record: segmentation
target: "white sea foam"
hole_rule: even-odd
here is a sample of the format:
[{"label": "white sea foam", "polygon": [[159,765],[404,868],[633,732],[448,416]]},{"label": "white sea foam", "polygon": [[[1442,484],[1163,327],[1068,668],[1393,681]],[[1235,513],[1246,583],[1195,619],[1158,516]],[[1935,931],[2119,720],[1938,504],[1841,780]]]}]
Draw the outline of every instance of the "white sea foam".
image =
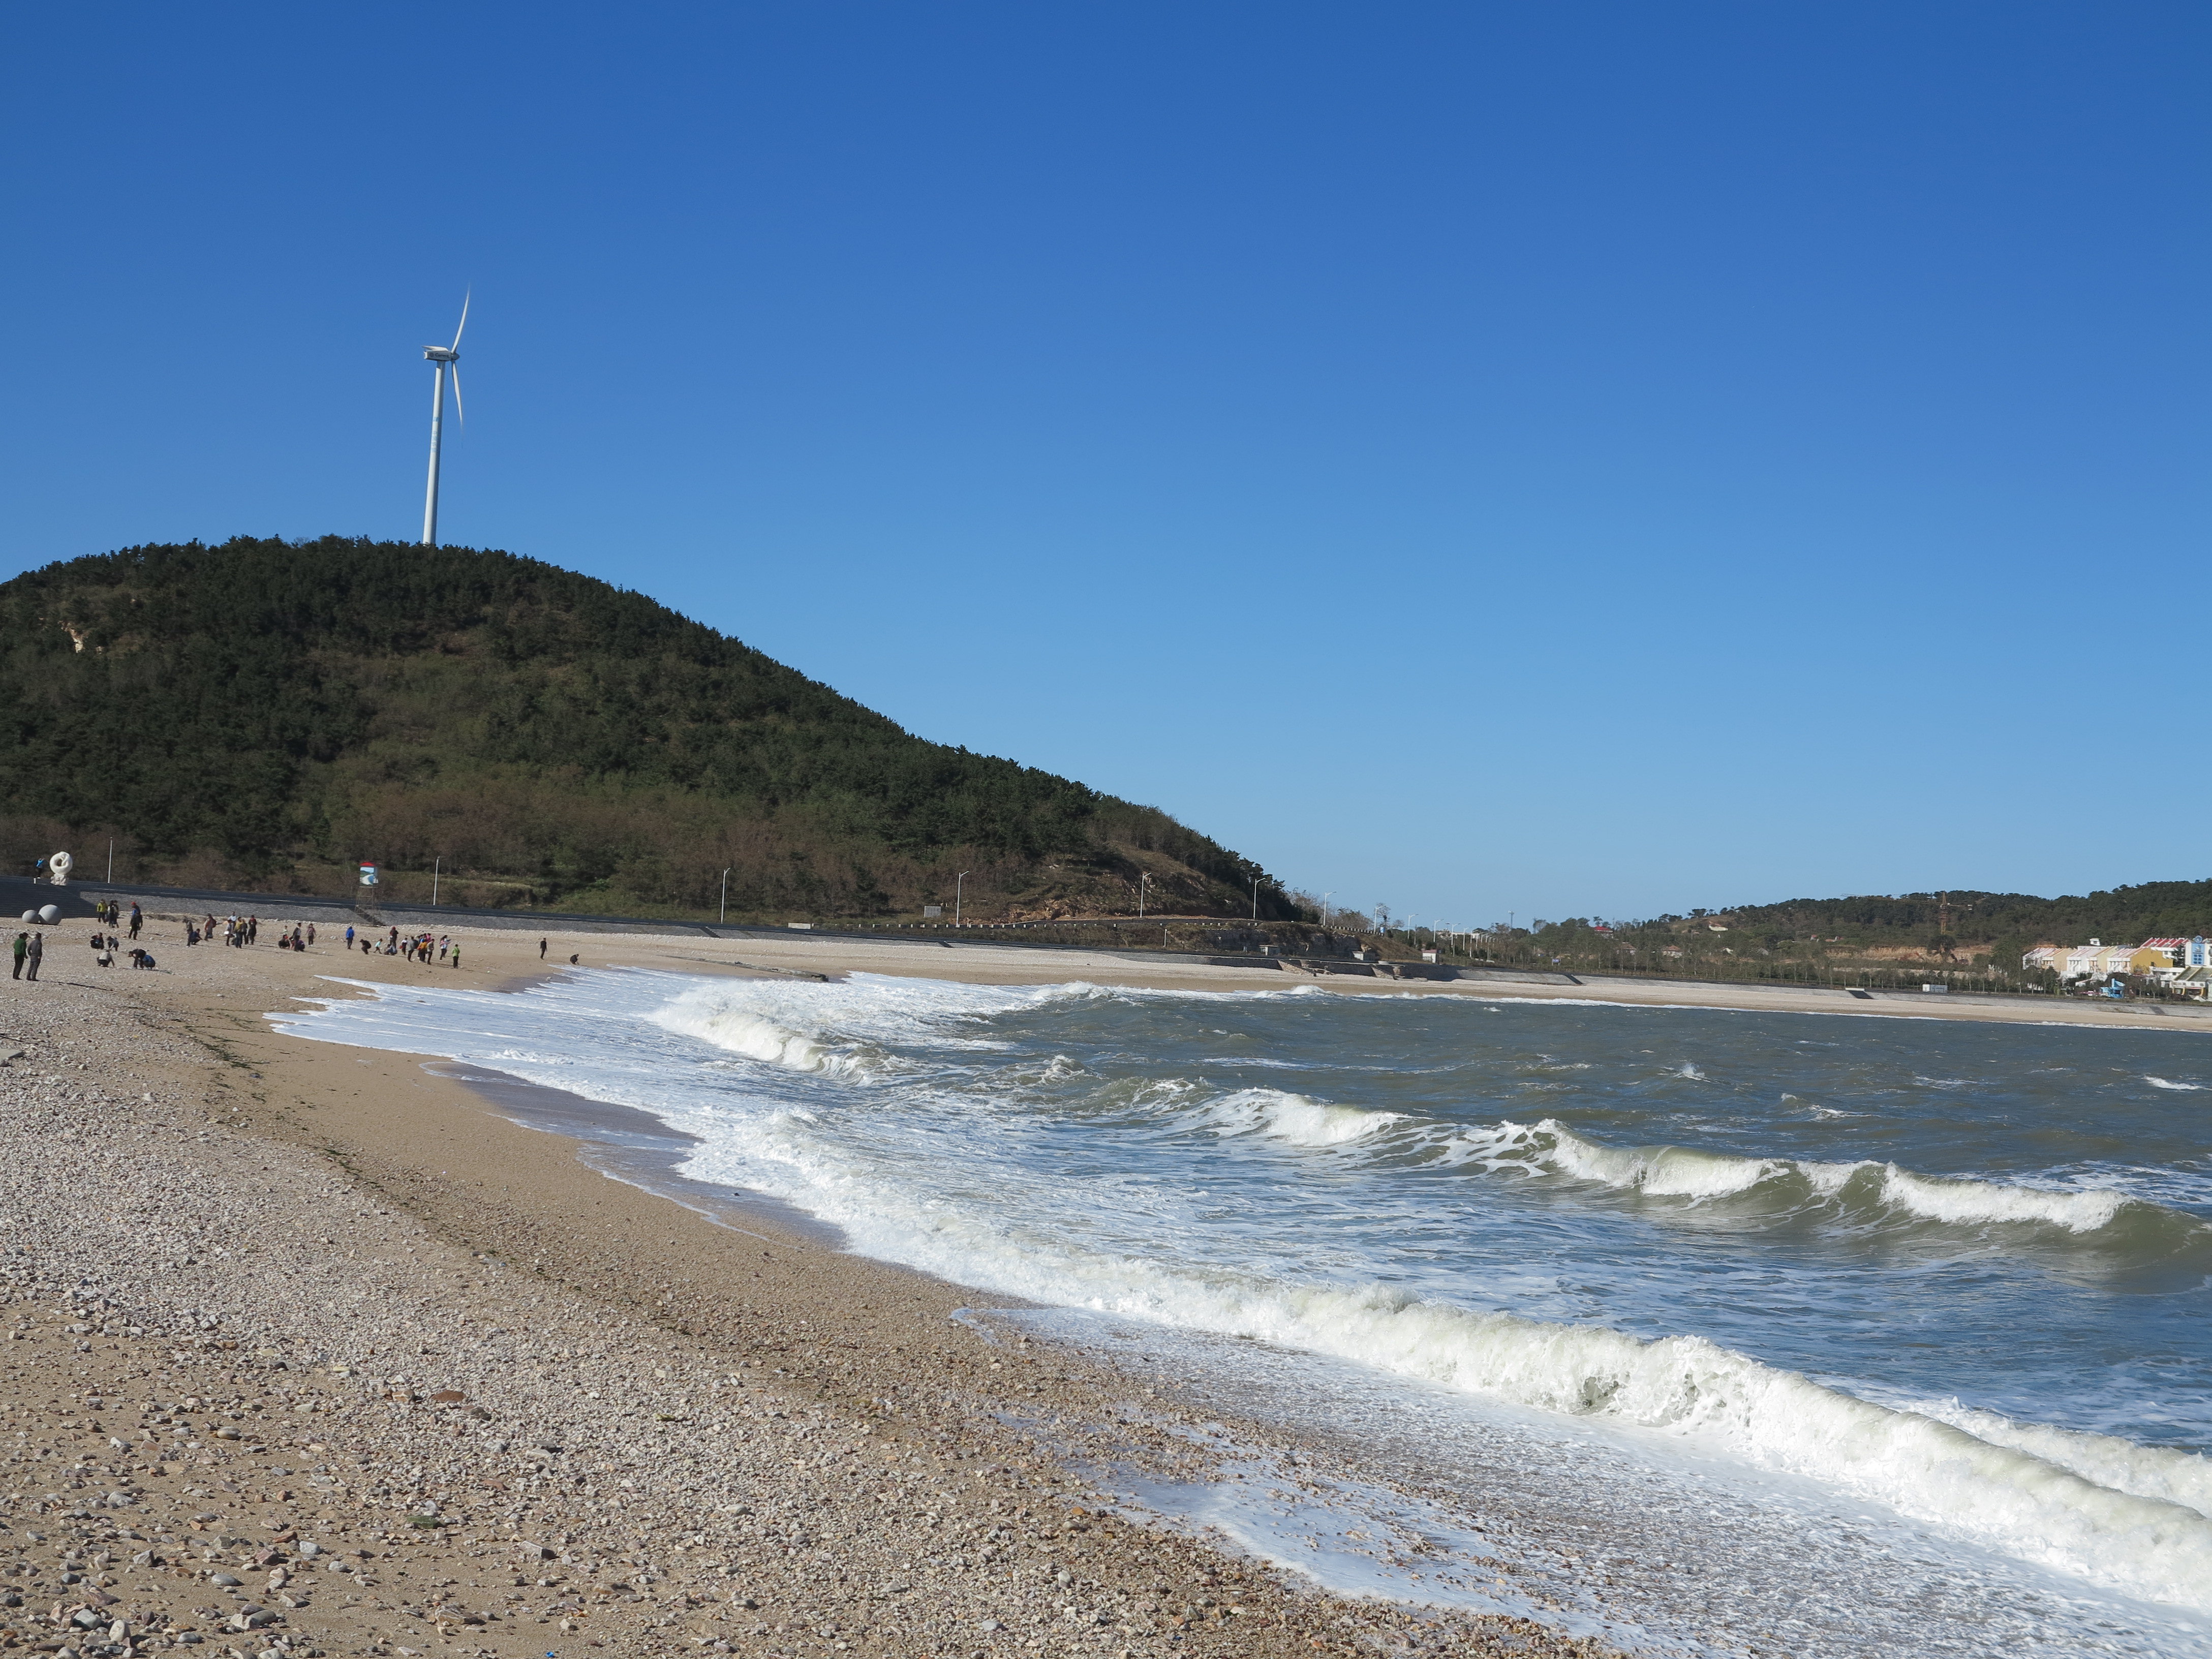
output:
[{"label": "white sea foam", "polygon": [[2075,1233],[2091,1233],[2110,1225],[2129,1198],[2124,1194],[2109,1190],[2049,1190],[1990,1182],[1932,1177],[1911,1174],[1891,1165],[1884,1168],[1882,1188],[1883,1201],[1923,1218],[1953,1224],[2024,1223],[2059,1226]]},{"label": "white sea foam", "polygon": [[2143,1080],[2152,1086],[2163,1090],[2180,1091],[2201,1091],[2205,1085],[2169,1079],[2154,1075],[2146,1074]]},{"label": "white sea foam", "polygon": [[[1127,993],[1090,987],[993,988],[859,978],[834,985],[610,976],[540,999],[452,994],[344,1002],[280,1022],[300,1034],[472,1059],[511,1053],[507,1069],[657,1112],[700,1139],[689,1173],[789,1199],[842,1228],[858,1251],[1038,1302],[1271,1341],[1504,1402],[1607,1421],[1834,1486],[2017,1556],[2142,1597],[2212,1613],[2212,1522],[2204,1512],[2203,1459],[1972,1414],[1951,1421],[1857,1398],[1694,1335],[1646,1340],[1604,1327],[1540,1320],[1358,1279],[1375,1272],[1346,1245],[1336,1281],[1320,1279],[1319,1254],[1262,1260],[1175,1202],[1176,1183],[1136,1182],[1109,1168],[1090,1177],[1081,1225],[1071,1221],[1067,1149],[1085,1144],[1057,1120],[1001,1113],[987,1084],[965,1095],[924,1078],[866,1120],[849,1115],[906,1073],[890,1048],[939,1053],[951,1067],[1006,1045],[978,1022]],[[1360,1109],[1285,1091],[1250,1088],[1194,1103],[1189,1081],[1175,1079],[1114,1109],[1157,1125],[1180,1113],[1192,1127],[1360,1160],[1373,1148],[1426,1146],[1452,1165],[1512,1170],[1709,1204],[1770,1182],[1802,1180],[1816,1196],[1871,1184],[1900,1213],[1958,1227],[2027,1223],[2081,1232],[2107,1224],[2125,1196],[1915,1175],[1887,1164],[1739,1157],[1678,1147],[1610,1147],[1552,1120],[1473,1128]],[[678,1051],[648,1030],[709,1045],[716,1090],[686,1094]],[[1274,1236],[1285,1224],[1274,1196],[1231,1210],[1229,1226]]]},{"label": "white sea foam", "polygon": [[1040,988],[968,986],[932,981],[856,977],[835,985],[781,981],[714,981],[695,984],[645,1017],[653,1024],[728,1051],[795,1071],[861,1077],[881,1073],[882,1056],[872,1051],[886,1042],[923,1043],[938,1049],[1003,1049],[1004,1042],[974,1035],[974,1022],[1012,1011],[1103,994],[1099,988],[1080,983]]},{"label": "white sea foam", "polygon": [[671,1030],[683,1031],[750,1058],[804,1072],[858,1070],[855,1056],[833,1049],[813,1035],[790,1029],[763,1016],[725,1006],[708,1012],[662,1016],[659,1021]]},{"label": "white sea foam", "polygon": [[1318,1148],[1340,1146],[1364,1139],[1407,1120],[1401,1114],[1359,1109],[1315,1100],[1301,1094],[1262,1088],[1240,1091],[1209,1103],[1198,1115],[1221,1134],[1255,1134],[1297,1146]]},{"label": "white sea foam", "polygon": [[[2145,1599],[2212,1613],[2212,1522],[2194,1509],[2160,1496],[2113,1488],[2021,1445],[2002,1445],[1953,1425],[1847,1395],[1695,1336],[1644,1340],[1601,1327],[1565,1325],[1421,1300],[1394,1287],[1291,1283],[1085,1248],[878,1188],[860,1192],[824,1182],[830,1212],[862,1250],[1030,1299],[1256,1339],[1316,1352],[1513,1404],[1636,1425],[1765,1468],[1816,1480],[2018,1556]],[[2182,1455],[2137,1448],[2144,1471]]]},{"label": "white sea foam", "polygon": [[2051,1189],[1982,1180],[1923,1176],[1871,1161],[1842,1162],[1742,1157],[1672,1146],[1618,1148],[1587,1140],[1552,1118],[1528,1128],[1510,1123],[1501,1127],[1532,1136],[1539,1163],[1554,1172],[1655,1195],[1711,1198],[1744,1191],[1778,1176],[1796,1175],[1820,1197],[1832,1197],[1863,1171],[1878,1171],[1878,1200],[1888,1208],[1926,1220],[1967,1227],[1998,1224],[2054,1225],[2074,1233],[2091,1233],[2110,1225],[2130,1195],[2110,1189]]},{"label": "white sea foam", "polygon": [[1911,1401],[1911,1409],[1954,1425],[1993,1444],[2021,1450],[2113,1491],[2179,1504],[2212,1519],[2212,1461],[2202,1454],[2141,1445],[2124,1438],[2018,1421],[1991,1412],[1969,1407],[1954,1400]]},{"label": "white sea foam", "polygon": [[1656,1195],[1708,1198],[1742,1191],[1789,1168],[1787,1160],[1747,1158],[1677,1147],[1619,1148],[1607,1146],[1583,1139],[1547,1119],[1538,1128],[1551,1136],[1553,1144],[1546,1162],[1560,1173],[1620,1188],[1634,1188]]}]

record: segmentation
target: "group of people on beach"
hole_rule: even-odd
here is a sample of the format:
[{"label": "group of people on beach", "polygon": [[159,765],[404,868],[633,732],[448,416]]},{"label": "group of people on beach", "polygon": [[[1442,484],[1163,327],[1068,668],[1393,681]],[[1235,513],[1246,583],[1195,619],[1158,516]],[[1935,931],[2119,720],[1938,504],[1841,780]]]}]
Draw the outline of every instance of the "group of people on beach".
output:
[{"label": "group of people on beach", "polygon": [[[111,968],[114,963],[116,950],[125,942],[118,936],[94,932],[88,939],[95,964],[101,968]],[[154,955],[142,947],[133,945],[128,951],[129,964],[135,969],[153,969],[158,965]]]},{"label": "group of people on beach", "polygon": [[[434,962],[460,968],[461,943],[451,936],[423,933],[404,937],[392,926],[381,939],[349,925],[344,933],[344,947],[349,954],[357,945],[362,953],[401,957],[426,964]],[[222,945],[241,949],[258,943],[258,916],[230,915],[219,919],[211,913],[200,920],[186,918],[186,946],[215,942],[220,925]],[[104,930],[125,927],[120,907],[111,900],[95,903],[93,915],[103,929],[89,937],[96,966],[111,967],[125,939]],[[18,933],[13,940],[14,978],[36,982],[44,956],[44,935],[33,929]],[[279,929],[275,943],[278,948],[301,952],[316,944],[317,926],[310,921]],[[134,902],[128,911],[128,941],[136,941],[145,920],[140,906]],[[152,969],[156,964],[153,955],[133,945],[127,953],[131,966]],[[545,955],[546,941],[539,941],[539,957]]]},{"label": "group of people on beach", "polygon": [[[27,930],[17,933],[12,943],[13,978],[36,983],[43,963],[45,934],[40,931]],[[107,968],[113,966],[116,950],[125,941],[106,933],[94,933],[88,941],[96,967]],[[132,946],[127,955],[131,967],[151,969],[157,965],[153,955],[141,947]]]},{"label": "group of people on beach", "polygon": [[358,935],[350,925],[345,932],[345,947],[349,952],[357,944],[363,955],[380,954],[404,957],[426,963],[447,961],[457,969],[460,965],[461,946],[449,936],[424,933],[403,938],[396,927],[390,927],[385,939],[380,941],[366,931]]},{"label": "group of people on beach", "polygon": [[[94,920],[105,927],[113,928],[124,926],[119,904],[112,899],[96,902],[94,907]],[[137,939],[143,921],[142,908],[135,900],[131,905],[128,923],[128,937],[134,941]]]},{"label": "group of people on beach", "polygon": [[[222,919],[223,945],[241,948],[257,942],[259,921],[256,916],[240,917],[233,914]],[[203,922],[196,924],[187,918],[187,947],[214,940],[218,919],[209,914]],[[288,945],[289,948],[300,948],[296,944],[280,939],[280,945]],[[294,932],[295,939],[298,932],[296,926]]]},{"label": "group of people on beach", "polygon": [[[113,966],[116,950],[126,941],[105,930],[125,927],[119,903],[112,900],[101,900],[93,905],[94,918],[103,931],[93,933],[88,941],[95,965],[105,968]],[[34,928],[19,932],[12,940],[13,979],[37,982],[45,955],[45,934]],[[138,902],[131,902],[127,921],[128,940],[136,941],[143,925],[143,913]],[[128,953],[132,967],[151,969],[157,965],[151,954],[134,945]]]}]

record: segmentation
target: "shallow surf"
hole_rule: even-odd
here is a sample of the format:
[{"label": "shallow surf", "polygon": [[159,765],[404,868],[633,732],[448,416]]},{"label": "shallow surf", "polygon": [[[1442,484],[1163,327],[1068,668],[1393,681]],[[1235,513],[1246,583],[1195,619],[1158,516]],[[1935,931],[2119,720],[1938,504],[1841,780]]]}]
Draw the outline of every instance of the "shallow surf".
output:
[{"label": "shallow surf", "polygon": [[1219,1338],[1256,1340],[1314,1378],[1364,1376],[1363,1399],[1455,1402],[1455,1420],[1575,1425],[1658,1470],[1677,1457],[1742,1491],[1875,1510],[1929,1545],[2046,1576],[2055,1631],[2084,1607],[2081,1650],[2212,1652],[2201,1626],[2212,1609],[2212,1339],[2206,1335],[2212,1176],[2197,1091],[2212,1057],[2192,1036],[1434,999],[972,986],[860,975],[836,984],[688,978],[643,971],[577,974],[511,995],[386,987],[277,1021],[299,1036],[436,1054],[647,1113],[689,1138],[684,1175],[785,1201],[840,1229],[854,1249],[1026,1300],[1179,1334],[1202,1357]]}]

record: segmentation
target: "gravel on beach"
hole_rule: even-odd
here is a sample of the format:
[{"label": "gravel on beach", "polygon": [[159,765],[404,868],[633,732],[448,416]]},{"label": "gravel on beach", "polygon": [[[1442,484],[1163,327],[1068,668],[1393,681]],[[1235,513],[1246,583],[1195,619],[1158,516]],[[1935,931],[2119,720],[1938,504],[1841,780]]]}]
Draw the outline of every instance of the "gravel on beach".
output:
[{"label": "gravel on beach", "polygon": [[[1127,1382],[1043,1344],[993,1344],[951,1316],[981,1294],[846,1255],[770,1224],[723,1225],[587,1168],[568,1139],[517,1127],[413,1058],[274,1035],[260,1016],[295,996],[337,994],[319,975],[394,978],[404,964],[352,955],[182,946],[182,927],[156,922],[160,972],[94,969],[75,927],[52,929],[42,980],[9,985],[0,1044],[0,1649],[66,1655],[659,1654],[1023,1656],[1435,1652],[1550,1656],[1610,1651],[1520,1619],[1451,1614],[1325,1595],[1262,1564],[1108,1510],[1034,1425],[1127,1423]],[[488,987],[535,968],[535,940],[470,936],[468,979]],[[1171,1425],[1175,1402],[1147,1399],[1145,1411]]]}]

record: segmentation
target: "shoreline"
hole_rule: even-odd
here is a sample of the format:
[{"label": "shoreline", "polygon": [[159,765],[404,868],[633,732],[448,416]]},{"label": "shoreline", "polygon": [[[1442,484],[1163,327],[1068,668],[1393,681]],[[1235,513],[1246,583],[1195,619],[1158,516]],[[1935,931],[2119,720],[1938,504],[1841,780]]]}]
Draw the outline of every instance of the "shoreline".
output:
[{"label": "shoreline", "polygon": [[434,1060],[424,1063],[424,1071],[459,1083],[487,1107],[522,1128],[562,1137],[576,1144],[578,1158],[609,1178],[624,1182],[717,1224],[744,1231],[738,1218],[774,1230],[780,1242],[800,1239],[822,1249],[843,1253],[850,1248],[843,1231],[778,1199],[710,1185],[681,1175],[677,1169],[697,1139],[644,1110],[601,1102],[459,1060]]},{"label": "shoreline", "polygon": [[[1186,962],[1058,945],[1048,951],[977,940],[867,939],[804,933],[734,939],[529,927],[520,922],[499,927],[453,926],[436,930],[465,940],[477,955],[526,958],[500,988],[520,988],[567,968],[565,961],[537,962],[526,934],[560,941],[590,966],[645,966],[679,972],[836,978],[854,971],[990,984],[1051,984],[1076,980],[1152,990],[1289,990],[1304,986],[1345,995],[1407,995],[1598,1003],[1614,1006],[2191,1031],[2212,1036],[2212,1003],[2105,1002],[2056,996],[2002,998],[1970,993],[1926,995],[1885,989],[1866,993],[1787,981],[1659,981],[1589,973],[1573,985],[1538,981],[1534,970],[1498,970],[1500,977],[1427,981],[1308,972],[1286,961],[1248,967],[1194,956]],[[385,958],[334,951],[339,961],[378,962]],[[158,915],[181,923],[183,912]]]},{"label": "shoreline", "polygon": [[[533,1127],[427,1056],[301,1040],[272,1030],[264,1012],[348,992],[332,979],[495,988],[540,973],[533,938],[469,934],[463,970],[342,951],[182,947],[180,927],[153,921],[161,971],[93,969],[76,923],[51,929],[45,980],[13,987],[0,1027],[22,1054],[0,1071],[0,1244],[16,1297],[4,1403],[54,1462],[8,1486],[1,1540],[57,1581],[68,1551],[109,1557],[62,1594],[63,1626],[88,1602],[132,1626],[135,1651],[185,1650],[188,1631],[220,1645],[239,1620],[328,1654],[431,1650],[522,1659],[564,1643],[626,1655],[681,1651],[958,1656],[1364,1653],[1413,1638],[1470,1654],[1590,1655],[1610,1650],[1515,1616],[1452,1613],[1334,1595],[1171,1525],[1144,1525],[1103,1503],[1066,1447],[1105,1432],[1123,1463],[1190,1480],[1222,1459],[1190,1437],[1223,1422],[1067,1347],[987,1335],[989,1311],[1018,1304],[856,1256],[733,1197],[716,1219],[631,1178],[669,1160],[667,1130],[642,1131],[644,1170],[612,1170],[550,1118]],[[756,949],[701,963],[695,940],[564,939],[590,965],[776,976],[823,966]],[[44,1587],[0,1620],[31,1646],[61,1635]],[[994,969],[998,983],[1069,978],[1066,959]]]}]

